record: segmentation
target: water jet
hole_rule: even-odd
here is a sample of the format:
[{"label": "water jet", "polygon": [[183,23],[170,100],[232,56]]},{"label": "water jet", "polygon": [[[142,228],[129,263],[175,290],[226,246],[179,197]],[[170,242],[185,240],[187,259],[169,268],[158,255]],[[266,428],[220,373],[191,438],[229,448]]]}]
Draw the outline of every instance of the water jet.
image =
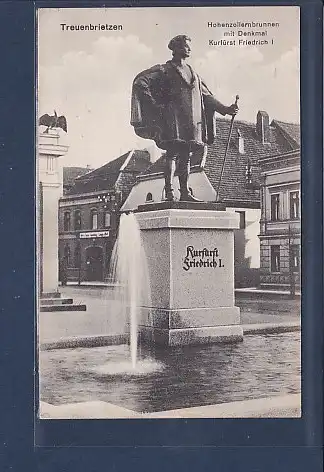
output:
[{"label": "water jet", "polygon": [[141,308],[145,307],[149,308],[151,305],[150,286],[146,261],[146,257],[141,239],[140,230],[134,213],[121,214],[118,236],[112,254],[110,272],[110,276],[115,286],[115,294],[119,298],[121,314],[119,314],[125,321],[129,331],[130,341],[131,367],[135,370],[138,358],[138,348],[139,326],[141,315]]}]

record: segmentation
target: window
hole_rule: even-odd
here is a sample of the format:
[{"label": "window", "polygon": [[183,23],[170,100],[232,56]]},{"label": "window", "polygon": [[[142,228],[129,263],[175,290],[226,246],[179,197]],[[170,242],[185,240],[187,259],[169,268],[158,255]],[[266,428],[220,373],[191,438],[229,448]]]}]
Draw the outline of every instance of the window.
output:
[{"label": "window", "polygon": [[74,258],[75,263],[75,267],[80,268],[81,266],[81,251],[80,244],[78,244],[75,249]]},{"label": "window", "polygon": [[240,218],[240,224],[239,229],[245,229],[246,225],[245,216],[245,211],[238,211],[235,213],[238,213]]},{"label": "window", "polygon": [[274,245],[272,246],[271,247],[271,272],[280,272],[280,246]]},{"label": "window", "polygon": [[76,230],[80,230],[81,228],[81,214],[80,210],[76,210],[74,213],[74,229]]},{"label": "window", "polygon": [[71,221],[70,212],[64,212],[64,220],[63,225],[64,231],[70,231],[70,225]]},{"label": "window", "polygon": [[64,258],[66,262],[66,265],[69,266],[70,264],[70,247],[67,245],[65,245],[64,250]]},{"label": "window", "polygon": [[90,223],[91,229],[95,230],[98,229],[98,215],[97,210],[92,210],[91,213],[91,219]]},{"label": "window", "polygon": [[149,192],[148,194],[147,192],[146,201],[146,202],[151,201],[153,201],[153,197],[151,192]]},{"label": "window", "polygon": [[105,228],[110,227],[111,223],[111,217],[110,212],[105,212],[104,217],[104,226]]},{"label": "window", "polygon": [[294,272],[299,272],[300,266],[300,262],[299,245],[291,245],[290,248],[290,264],[291,270]]},{"label": "window", "polygon": [[299,192],[297,191],[292,191],[294,192],[290,192],[290,219],[297,219],[300,217],[299,198]]},{"label": "window", "polygon": [[279,194],[275,194],[271,195],[271,220],[274,221],[278,221],[280,218],[279,211],[279,207],[280,201]]}]

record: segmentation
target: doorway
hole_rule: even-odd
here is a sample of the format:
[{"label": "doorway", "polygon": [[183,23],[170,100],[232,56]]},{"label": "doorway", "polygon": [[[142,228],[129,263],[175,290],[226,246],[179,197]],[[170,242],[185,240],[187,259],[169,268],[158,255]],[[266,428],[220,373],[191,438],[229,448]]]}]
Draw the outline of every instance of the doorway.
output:
[{"label": "doorway", "polygon": [[86,281],[103,281],[103,248],[95,246],[91,246],[86,249]]}]

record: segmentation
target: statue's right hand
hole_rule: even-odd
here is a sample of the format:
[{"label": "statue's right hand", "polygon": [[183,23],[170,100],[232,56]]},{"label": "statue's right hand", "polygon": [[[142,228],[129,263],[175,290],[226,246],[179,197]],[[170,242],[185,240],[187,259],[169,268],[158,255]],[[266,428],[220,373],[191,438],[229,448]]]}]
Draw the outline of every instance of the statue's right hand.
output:
[{"label": "statue's right hand", "polygon": [[238,113],[239,109],[236,103],[233,104],[228,107],[227,108],[227,114],[233,116],[234,116]]}]

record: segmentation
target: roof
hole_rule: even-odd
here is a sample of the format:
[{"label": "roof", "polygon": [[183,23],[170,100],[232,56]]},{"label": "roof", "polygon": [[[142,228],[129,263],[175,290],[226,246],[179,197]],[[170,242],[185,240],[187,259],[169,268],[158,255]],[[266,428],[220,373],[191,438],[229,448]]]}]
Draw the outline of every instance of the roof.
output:
[{"label": "roof", "polygon": [[124,154],[102,166],[83,176],[77,179],[77,184],[84,183],[88,182],[88,181],[96,179],[105,180],[107,187],[112,187],[115,183],[118,177],[121,168],[125,163],[128,156],[131,151]]},{"label": "roof", "polygon": [[102,166],[75,179],[75,186],[71,190],[71,192],[80,193],[92,191],[106,190],[114,188],[121,173],[125,173],[138,174],[144,171],[150,163],[150,155],[148,151],[142,150],[131,150]]},{"label": "roof", "polygon": [[[229,146],[223,171],[221,185],[220,182],[221,170],[225,153],[226,145],[229,133],[230,120],[218,120],[217,133],[215,141],[213,145],[209,146],[204,170],[209,180],[216,192],[219,190],[219,199],[223,201],[259,201],[259,192],[255,190],[259,187],[260,175],[260,171],[258,159],[262,156],[284,153],[291,150],[290,144],[279,136],[276,129],[270,126],[269,133],[269,142],[264,144],[262,142],[256,131],[255,125],[247,122],[239,121],[234,122],[231,141]],[[255,185],[251,186],[247,185],[246,173],[248,164],[251,166],[252,180]],[[240,154],[238,148],[238,129],[244,141],[244,154]]]},{"label": "roof", "polygon": [[[108,176],[111,181],[115,180],[112,177],[118,176],[118,173],[122,170],[132,172],[141,172],[146,169],[150,160],[148,151],[142,150],[131,150],[126,153],[102,166],[85,175],[78,178],[78,181],[87,181],[90,179],[98,178],[98,177],[107,179]],[[132,157],[127,164],[126,160]],[[124,167],[126,163],[126,169]]]},{"label": "roof", "polygon": [[132,156],[132,157],[129,161],[125,169],[122,169],[126,172],[133,172],[140,173],[146,170],[147,168],[150,164],[150,155],[149,151],[145,150],[134,150]]},{"label": "roof", "polygon": [[293,149],[297,149],[300,148],[301,141],[300,130],[300,125],[296,123],[288,123],[277,120],[273,120],[271,124],[279,130],[277,131],[281,131],[283,135],[291,144]]},{"label": "roof", "polygon": [[[260,202],[258,187],[260,177],[259,158],[263,156],[276,155],[288,152],[298,147],[297,139],[299,134],[299,125],[281,122],[275,120],[271,123],[269,143],[262,144],[261,139],[257,134],[255,124],[242,121],[234,120],[230,144],[227,154],[219,194],[219,198],[224,201],[247,201]],[[207,155],[204,170],[213,188],[218,191],[220,177],[230,126],[230,119],[216,119],[216,136],[214,144],[208,146]],[[147,178],[150,174],[164,172],[165,154],[141,174]],[[203,150],[198,154],[192,155],[191,166],[202,166]],[[239,153],[238,144],[238,130],[244,141],[244,154]],[[251,170],[253,186],[247,185],[246,174],[248,164]]]},{"label": "roof", "polygon": [[63,184],[64,186],[71,185],[74,183],[75,179],[90,172],[91,170],[92,169],[81,167],[64,167],[63,170]]}]

